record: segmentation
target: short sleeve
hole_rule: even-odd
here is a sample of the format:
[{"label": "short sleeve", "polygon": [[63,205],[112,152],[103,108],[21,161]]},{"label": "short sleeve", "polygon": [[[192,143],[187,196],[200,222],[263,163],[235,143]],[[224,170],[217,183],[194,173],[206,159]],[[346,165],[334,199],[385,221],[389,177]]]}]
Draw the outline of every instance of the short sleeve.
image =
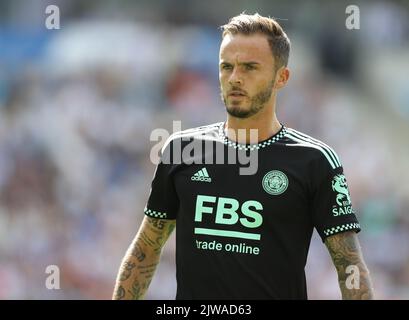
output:
[{"label": "short sleeve", "polygon": [[171,144],[169,144],[165,150],[162,150],[160,161],[156,168],[151,185],[150,194],[144,211],[145,215],[155,218],[172,220],[177,218],[176,217],[179,205],[179,200],[174,185],[172,175],[172,168],[175,166],[170,163],[170,156]]},{"label": "short sleeve", "polygon": [[318,173],[316,173],[316,179],[314,188],[312,204],[312,216],[314,225],[324,243],[326,237],[350,230],[360,232],[361,228],[354,211],[352,207],[352,202],[346,178],[343,171],[343,167],[339,166],[335,168],[322,164]]}]

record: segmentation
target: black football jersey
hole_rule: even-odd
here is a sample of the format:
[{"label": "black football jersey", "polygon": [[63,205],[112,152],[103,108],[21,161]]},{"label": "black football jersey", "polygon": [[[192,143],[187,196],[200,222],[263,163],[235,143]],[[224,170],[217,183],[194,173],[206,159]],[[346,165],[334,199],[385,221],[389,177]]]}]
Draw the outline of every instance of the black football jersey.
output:
[{"label": "black football jersey", "polygon": [[[282,126],[279,132],[267,140],[254,144],[240,144],[227,139],[222,122],[175,133],[166,141],[161,154],[161,161],[156,168],[147,205],[144,211],[150,217],[161,219],[176,219],[176,255],[177,299],[307,299],[306,279],[304,270],[312,234],[315,227],[323,241],[329,236],[349,230],[360,231],[360,226],[352,208],[350,195],[340,160],[334,150],[322,142],[293,129]],[[244,172],[251,167],[251,174]]]}]

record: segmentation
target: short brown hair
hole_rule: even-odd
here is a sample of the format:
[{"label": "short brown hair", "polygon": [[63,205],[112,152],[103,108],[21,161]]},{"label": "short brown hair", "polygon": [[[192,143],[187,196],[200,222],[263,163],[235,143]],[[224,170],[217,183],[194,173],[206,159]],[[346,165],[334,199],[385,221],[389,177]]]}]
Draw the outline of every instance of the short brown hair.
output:
[{"label": "short brown hair", "polygon": [[290,40],[282,28],[276,20],[272,18],[260,16],[258,13],[251,15],[243,13],[230,19],[230,22],[220,27],[223,31],[222,36],[223,39],[228,33],[233,35],[238,34],[250,35],[258,33],[266,35],[276,63],[276,69],[282,66],[287,66],[289,57],[290,47]]}]

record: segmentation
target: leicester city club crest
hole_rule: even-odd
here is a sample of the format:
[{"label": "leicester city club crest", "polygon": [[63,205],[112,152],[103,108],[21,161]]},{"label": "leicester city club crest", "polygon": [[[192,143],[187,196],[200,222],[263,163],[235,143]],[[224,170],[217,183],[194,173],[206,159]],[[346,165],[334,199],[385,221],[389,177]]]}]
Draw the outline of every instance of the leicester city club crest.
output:
[{"label": "leicester city club crest", "polygon": [[282,172],[278,170],[273,170],[269,172],[263,177],[262,183],[263,187],[263,188],[266,192],[272,195],[279,195],[286,191],[286,190],[288,186],[288,179],[286,175]]}]

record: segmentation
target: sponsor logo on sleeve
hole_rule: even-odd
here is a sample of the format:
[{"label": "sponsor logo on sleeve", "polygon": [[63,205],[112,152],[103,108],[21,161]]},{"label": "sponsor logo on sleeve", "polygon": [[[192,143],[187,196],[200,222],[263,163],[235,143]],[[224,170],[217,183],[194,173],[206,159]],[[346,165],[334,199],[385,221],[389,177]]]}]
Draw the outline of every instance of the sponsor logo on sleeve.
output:
[{"label": "sponsor logo on sleeve", "polygon": [[346,177],[342,174],[338,174],[333,177],[332,183],[332,190],[337,194],[335,199],[337,204],[333,206],[332,212],[334,216],[340,216],[354,213],[352,208],[350,194],[348,188],[347,182],[346,181]]}]

